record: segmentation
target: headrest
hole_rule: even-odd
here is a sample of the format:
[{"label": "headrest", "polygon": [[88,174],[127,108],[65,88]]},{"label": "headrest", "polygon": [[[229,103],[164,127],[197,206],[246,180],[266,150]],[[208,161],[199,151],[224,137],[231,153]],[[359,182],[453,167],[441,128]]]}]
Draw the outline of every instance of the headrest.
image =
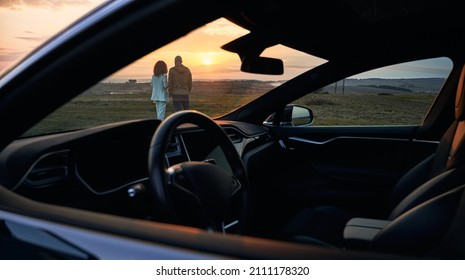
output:
[{"label": "headrest", "polygon": [[455,104],[455,117],[457,121],[461,121],[465,120],[465,88],[464,84],[465,74],[465,64],[462,68],[462,70],[458,84],[457,88]]}]

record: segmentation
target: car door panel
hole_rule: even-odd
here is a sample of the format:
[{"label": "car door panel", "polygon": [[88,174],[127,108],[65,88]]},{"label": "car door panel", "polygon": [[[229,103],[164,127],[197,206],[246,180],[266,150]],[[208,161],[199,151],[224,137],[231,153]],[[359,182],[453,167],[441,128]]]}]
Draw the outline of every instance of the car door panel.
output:
[{"label": "car door panel", "polygon": [[382,203],[388,191],[406,170],[422,159],[433,153],[437,145],[436,141],[420,141],[415,139],[416,126],[401,126],[371,127],[273,127],[271,130],[280,143],[284,154],[281,172],[278,181],[279,192],[284,193],[290,204],[295,205],[329,202],[353,206],[359,202],[366,204],[377,204]]}]

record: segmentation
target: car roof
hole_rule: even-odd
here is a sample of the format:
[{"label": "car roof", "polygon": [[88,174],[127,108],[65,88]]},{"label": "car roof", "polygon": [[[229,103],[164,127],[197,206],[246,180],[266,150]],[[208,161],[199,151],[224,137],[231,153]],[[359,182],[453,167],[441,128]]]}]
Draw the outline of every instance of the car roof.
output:
[{"label": "car roof", "polygon": [[[306,1],[291,0],[287,1],[267,1],[266,5],[259,4],[246,6],[240,13],[229,15],[228,19],[252,32],[224,47],[238,53],[257,50],[276,44],[280,44],[329,60],[336,60],[347,59],[351,57],[366,57],[367,52],[388,53],[394,47],[400,48],[423,55],[435,55],[438,49],[437,44],[463,44],[463,36],[457,36],[464,33],[464,24],[458,1],[448,0],[443,1],[433,0],[427,1],[405,0],[380,1],[348,0],[332,0]],[[456,52],[457,48],[450,48],[450,52]]]}]

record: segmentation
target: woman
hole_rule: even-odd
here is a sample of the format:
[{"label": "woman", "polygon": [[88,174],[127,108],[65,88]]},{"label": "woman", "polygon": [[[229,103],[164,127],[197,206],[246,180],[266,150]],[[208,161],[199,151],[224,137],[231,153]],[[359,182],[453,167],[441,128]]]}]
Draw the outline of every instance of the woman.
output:
[{"label": "woman", "polygon": [[151,99],[155,104],[156,108],[156,118],[163,120],[165,116],[167,102],[168,102],[169,98],[167,90],[168,85],[167,74],[168,70],[167,65],[164,61],[160,60],[155,63],[153,70],[153,75],[151,81],[152,92]]}]

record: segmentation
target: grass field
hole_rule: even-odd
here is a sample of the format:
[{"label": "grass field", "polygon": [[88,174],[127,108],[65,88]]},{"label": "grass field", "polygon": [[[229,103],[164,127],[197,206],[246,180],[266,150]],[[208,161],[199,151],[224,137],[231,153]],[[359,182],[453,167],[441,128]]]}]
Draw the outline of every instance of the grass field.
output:
[{"label": "grass field", "polygon": [[296,103],[306,106],[312,109],[315,118],[314,125],[413,125],[420,125],[434,100],[435,95],[431,94],[414,94],[410,93],[392,94],[381,94],[377,93],[365,94],[353,93],[351,94],[311,94],[299,99]]},{"label": "grass field", "polygon": [[[352,92],[340,93],[319,92],[308,95],[294,102],[306,106],[313,110],[315,118],[314,125],[359,125],[420,124],[436,95],[429,93],[416,93],[401,91],[397,93],[386,93],[386,89],[382,87],[369,88],[365,86],[359,88],[364,93],[356,93],[355,87],[350,88]],[[100,83],[58,110],[29,131],[24,135],[34,135],[46,133],[84,128],[114,122],[134,119],[155,118],[155,106],[150,100],[150,85],[146,83]],[[195,81],[190,97],[191,108],[205,113],[211,116],[218,116],[230,111],[258,97],[276,86],[272,82],[248,80],[232,80],[230,81]],[[167,108],[167,115],[171,114],[175,109],[170,101]]]}]

